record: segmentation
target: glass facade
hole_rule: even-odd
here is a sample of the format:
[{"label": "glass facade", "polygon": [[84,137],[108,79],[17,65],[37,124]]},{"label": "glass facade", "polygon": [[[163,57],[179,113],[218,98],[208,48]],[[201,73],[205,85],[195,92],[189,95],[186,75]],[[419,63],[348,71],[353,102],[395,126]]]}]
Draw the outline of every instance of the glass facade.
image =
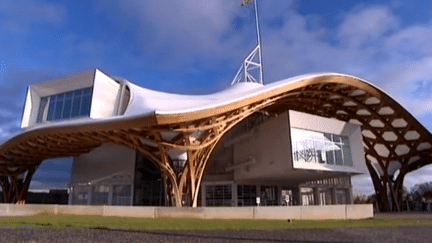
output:
[{"label": "glass facade", "polygon": [[131,189],[131,185],[115,185],[114,187],[113,185],[112,198],[112,205],[131,205],[131,195],[132,191]]},{"label": "glass facade", "polygon": [[277,187],[275,186],[261,186],[261,191],[260,196],[261,194],[260,201],[260,205],[263,206],[273,206],[278,205],[278,195]]},{"label": "glass facade", "polygon": [[303,162],[324,164],[346,166],[353,166],[353,165],[348,137],[326,133],[306,130],[295,128],[291,128],[292,153],[294,162]]},{"label": "glass facade", "polygon": [[37,118],[37,123],[40,123],[44,121],[50,121],[81,117],[89,116],[90,112],[92,96],[93,87],[84,88],[76,90],[53,95],[44,97],[41,98]]},{"label": "glass facade", "polygon": [[230,185],[207,185],[206,188],[206,206],[232,206],[232,186]]},{"label": "glass facade", "polygon": [[315,203],[313,188],[305,187],[304,187],[300,189],[301,197],[301,202],[303,206],[314,205]]},{"label": "glass facade", "polygon": [[89,191],[88,193],[89,188],[86,186],[79,186],[77,187],[73,187],[71,191],[72,193],[72,204],[77,205],[86,205],[88,204],[89,196]]},{"label": "glass facade", "polygon": [[72,187],[72,197],[71,204],[76,205],[127,205],[125,206],[131,205],[132,196],[132,185],[118,185],[100,184],[102,185],[86,186],[76,186]]},{"label": "glass facade", "polygon": [[237,187],[237,191],[238,197],[237,195],[238,201],[238,206],[254,206],[258,205],[256,203],[257,192],[256,187],[255,185],[238,185]]},{"label": "glass facade", "polygon": [[92,191],[91,201],[91,205],[108,205],[109,189],[111,189],[107,186],[101,185],[97,185],[99,186],[93,186]]},{"label": "glass facade", "polygon": [[135,176],[134,182],[133,205],[138,206],[161,206],[165,205],[165,191],[160,172],[156,165],[145,156],[137,153],[136,157]]}]

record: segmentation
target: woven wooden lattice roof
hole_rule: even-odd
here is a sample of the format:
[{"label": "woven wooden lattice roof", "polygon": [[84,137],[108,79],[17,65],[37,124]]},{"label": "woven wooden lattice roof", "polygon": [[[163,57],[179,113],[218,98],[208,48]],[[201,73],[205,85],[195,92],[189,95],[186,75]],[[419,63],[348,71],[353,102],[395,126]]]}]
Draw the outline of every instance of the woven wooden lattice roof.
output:
[{"label": "woven wooden lattice roof", "polygon": [[[279,113],[290,109],[321,116],[333,118],[362,125],[364,145],[366,156],[379,174],[392,174],[398,169],[403,169],[408,172],[432,162],[432,134],[405,109],[393,99],[375,86],[355,77],[338,74],[321,74],[300,77],[274,83],[254,89],[241,99],[237,98],[230,102],[229,95],[225,95],[226,100],[218,105],[202,108],[196,107],[185,112],[155,112],[144,115],[125,116],[114,119],[87,120],[80,123],[58,125],[25,131],[10,139],[0,146],[0,174],[5,175],[20,174],[40,163],[40,161],[49,158],[77,155],[88,152],[92,149],[104,143],[114,143],[137,148],[153,156],[158,153],[158,144],[164,144],[174,148],[189,149],[195,150],[203,147],[217,137],[218,128],[226,126],[232,121],[242,121],[236,117],[249,115],[258,110],[262,110],[272,113]],[[198,133],[205,134],[191,143],[185,141],[181,134]],[[166,138],[159,135],[168,132],[175,135]]]}]

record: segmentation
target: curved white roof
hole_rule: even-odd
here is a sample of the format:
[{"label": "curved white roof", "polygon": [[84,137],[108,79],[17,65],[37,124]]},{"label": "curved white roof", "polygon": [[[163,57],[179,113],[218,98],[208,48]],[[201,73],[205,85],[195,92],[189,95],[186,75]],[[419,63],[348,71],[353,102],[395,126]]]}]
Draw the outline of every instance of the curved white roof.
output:
[{"label": "curved white roof", "polygon": [[[188,132],[204,130],[212,126],[210,122],[205,123],[201,120],[224,119],[234,112],[249,109],[249,113],[259,110],[275,112],[291,109],[313,114],[357,123],[363,126],[365,149],[369,160],[391,174],[405,162],[411,170],[432,161],[432,135],[409,112],[383,91],[362,79],[348,75],[336,73],[319,73],[299,76],[264,85],[253,83],[238,83],[216,93],[203,95],[190,95],[172,94],[143,88],[123,79],[116,79],[128,86],[130,91],[130,99],[124,115],[96,119],[88,118],[54,122],[35,126],[19,134],[0,145],[0,160],[5,168],[15,167],[15,163],[22,161],[23,168],[26,160],[29,165],[46,158],[80,153],[105,142],[122,143],[128,136],[128,132],[137,132],[142,139],[156,144],[160,142],[168,144],[172,141],[161,141],[152,135],[152,130],[170,132],[172,128],[189,126],[194,123],[193,128],[177,129],[175,133],[189,129]],[[411,133],[419,136],[410,137]],[[63,142],[56,143],[60,138]],[[186,146],[177,144],[172,146]],[[388,137],[397,137],[395,140]]]}]

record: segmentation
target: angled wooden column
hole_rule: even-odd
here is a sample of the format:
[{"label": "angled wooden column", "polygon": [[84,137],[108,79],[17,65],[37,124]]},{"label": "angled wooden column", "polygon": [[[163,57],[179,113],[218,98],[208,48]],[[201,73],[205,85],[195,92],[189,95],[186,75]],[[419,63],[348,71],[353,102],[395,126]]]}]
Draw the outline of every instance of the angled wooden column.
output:
[{"label": "angled wooden column", "polygon": [[[372,179],[376,193],[376,198],[380,211],[401,211],[403,200],[403,181],[407,173],[419,167],[412,165],[419,161],[423,161],[421,165],[430,163],[431,142],[431,136],[420,124],[416,124],[414,119],[393,100],[378,90],[362,85],[357,85],[335,79],[330,82],[323,80],[323,82],[304,86],[300,89],[291,91],[291,97],[285,99],[288,106],[290,102],[295,105],[290,107],[300,111],[327,117],[332,117],[347,122],[352,122],[362,126],[363,141],[366,154],[366,164]],[[414,123],[407,122],[414,121]]]},{"label": "angled wooden column", "polygon": [[27,171],[26,175],[21,178],[17,178],[14,183],[16,184],[16,204],[25,204],[26,199],[27,197],[30,184],[32,178],[38,166],[35,166]]},{"label": "angled wooden column", "polygon": [[38,167],[40,163],[27,170],[20,173],[16,173],[9,175],[4,175],[0,176],[0,184],[2,188],[3,192],[3,202],[8,203],[25,204],[25,201],[28,194],[28,191],[32,177]]},{"label": "angled wooden column", "polygon": [[0,186],[2,187],[3,197],[3,203],[12,203],[13,197],[13,192],[10,180],[10,176],[6,175],[2,175],[1,177],[0,175]]},{"label": "angled wooden column", "polygon": [[[186,206],[197,207],[200,188],[207,164],[211,154],[222,137],[226,133],[234,126],[250,115],[273,102],[281,97],[268,99],[255,103],[215,116],[192,122],[186,125],[182,124],[170,127],[166,130],[168,131],[180,134],[170,141],[164,140],[160,136],[160,141],[158,141],[160,153],[162,157],[162,164],[166,165],[165,172],[175,175],[168,177],[167,186],[171,189],[170,194],[176,199],[172,202],[176,202],[174,206]],[[173,163],[167,154],[170,149],[182,151],[187,154],[187,158],[182,169],[178,171],[172,169]]]}]

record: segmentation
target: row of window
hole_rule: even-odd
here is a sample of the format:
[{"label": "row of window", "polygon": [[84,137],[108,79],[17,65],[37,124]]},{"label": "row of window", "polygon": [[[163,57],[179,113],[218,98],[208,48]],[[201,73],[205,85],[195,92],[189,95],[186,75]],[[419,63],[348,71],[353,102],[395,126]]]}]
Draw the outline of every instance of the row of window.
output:
[{"label": "row of window", "polygon": [[[88,187],[74,187],[72,195],[72,204],[77,205],[86,205],[90,202],[91,205],[109,205],[109,197],[111,193],[111,205],[131,205],[131,196],[132,190],[131,185],[116,185],[111,187],[103,185],[95,186],[90,188]],[[91,199],[90,194],[89,190],[91,190]]]},{"label": "row of window", "polygon": [[[349,202],[349,191],[346,189],[340,188],[336,188],[334,192],[335,194],[333,199],[332,194],[332,190],[329,188],[318,188],[302,187],[300,190],[301,200],[301,204],[304,206],[313,205],[317,205],[317,204],[321,205],[344,204],[350,203]],[[315,195],[314,190],[317,190],[319,198],[315,198]]]},{"label": "row of window", "polygon": [[292,150],[294,162],[305,162],[346,166],[353,166],[353,163],[350,148],[348,137],[325,133],[300,129],[296,128],[291,128],[291,132]]},{"label": "row of window", "polygon": [[[311,205],[315,205],[318,203],[322,205],[339,204],[344,204],[348,203],[348,199],[349,191],[345,188],[334,188],[335,196],[333,201],[332,192],[331,188],[321,188],[301,187],[299,191],[301,200],[301,203],[295,198],[291,189],[282,189],[280,195],[278,195],[278,188],[275,186],[261,186],[258,193],[256,185],[237,185],[237,206],[257,206],[257,197],[260,197],[260,206],[289,205],[296,205],[299,203],[304,206]],[[232,185],[227,184],[223,185],[206,185],[206,206],[232,206],[233,196],[232,189]],[[319,200],[315,198],[314,190],[318,190]]]},{"label": "row of window", "polygon": [[[257,190],[255,185],[237,185],[237,198],[238,206],[257,206],[257,196],[260,196],[260,205],[263,206],[278,205],[277,187],[273,186],[261,186],[261,190],[259,194],[257,194]],[[206,185],[206,206],[232,206],[233,199],[232,198],[232,185]]]},{"label": "row of window", "polygon": [[37,118],[37,123],[40,123],[44,121],[50,121],[73,118],[89,116],[90,112],[92,96],[93,87],[85,88],[67,92],[44,97],[41,98]]}]

